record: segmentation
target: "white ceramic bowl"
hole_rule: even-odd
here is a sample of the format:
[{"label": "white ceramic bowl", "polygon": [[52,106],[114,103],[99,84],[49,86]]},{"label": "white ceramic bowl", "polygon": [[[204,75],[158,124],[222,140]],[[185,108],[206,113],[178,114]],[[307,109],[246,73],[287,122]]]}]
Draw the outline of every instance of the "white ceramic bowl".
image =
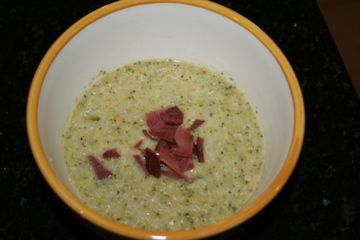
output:
[{"label": "white ceramic bowl", "polygon": [[[255,25],[240,15],[222,6],[208,1],[174,0],[168,1],[126,0],[105,6],[91,13],[70,27],[52,46],[44,57],[35,74],[28,99],[27,116],[28,134],[32,150],[40,170],[50,185],[62,200],[76,212],[89,221],[112,233],[137,238],[169,238],[174,239],[197,238],[212,235],[228,229],[245,221],[263,208],[281,189],[290,175],[296,163],[302,145],[304,130],[304,108],[300,89],[295,75],[290,65],[282,53],[270,38]],[[101,70],[110,70],[132,61],[152,58],[171,58],[194,62],[230,74],[235,80],[237,84],[246,94],[251,104],[258,111],[258,117],[265,141],[265,167],[259,186],[245,208],[239,213],[216,224],[190,231],[170,232],[155,232],[136,229],[120,224],[100,215],[82,204],[76,196],[66,174],[61,134],[66,120],[75,104],[75,99],[80,96],[93,77]]]}]

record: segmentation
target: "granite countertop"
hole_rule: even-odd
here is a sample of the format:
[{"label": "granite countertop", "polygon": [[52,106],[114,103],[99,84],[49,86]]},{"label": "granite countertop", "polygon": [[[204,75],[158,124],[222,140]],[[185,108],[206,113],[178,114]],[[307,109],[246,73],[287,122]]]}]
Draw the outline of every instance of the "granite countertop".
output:
[{"label": "granite countertop", "polygon": [[[360,239],[360,197],[358,185],[360,185],[360,105],[345,69],[315,1],[311,0],[300,1],[296,0],[281,1],[243,0],[241,1],[218,1],[242,14],[257,24],[278,44],[290,61],[297,75],[304,97],[306,112],[306,133],[302,152],[296,169],[281,193],[262,211],[249,221],[238,227],[217,237],[224,239]],[[2,70],[0,93],[0,190],[0,239],[101,239],[78,220],[58,199],[42,177],[35,163],[29,147],[26,132],[25,114],[27,96],[32,77],[42,57],[53,42],[62,32],[77,20],[91,11],[111,1],[102,0],[72,1],[25,1],[15,0],[0,2],[0,45],[1,49],[0,64]]]}]

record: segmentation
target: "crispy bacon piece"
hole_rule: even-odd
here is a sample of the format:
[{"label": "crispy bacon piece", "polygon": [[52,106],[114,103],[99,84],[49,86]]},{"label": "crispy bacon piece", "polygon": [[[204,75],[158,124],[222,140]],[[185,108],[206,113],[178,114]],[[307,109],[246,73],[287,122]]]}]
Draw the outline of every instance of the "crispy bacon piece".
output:
[{"label": "crispy bacon piece", "polygon": [[177,128],[178,127],[174,126],[169,125],[162,128],[154,129],[150,129],[148,134],[159,139],[165,140],[171,142],[175,141],[174,140],[175,133]]},{"label": "crispy bacon piece", "polygon": [[138,141],[134,146],[134,148],[139,149],[137,150],[141,150],[140,147],[142,145],[143,141],[142,139]]},{"label": "crispy bacon piece", "polygon": [[188,181],[190,180],[185,174],[181,173],[180,174],[176,172],[169,168],[165,169],[167,170],[162,170],[162,172],[161,173],[166,176],[175,180],[184,180]]},{"label": "crispy bacon piece", "polygon": [[197,151],[196,149],[198,159],[200,163],[204,163],[205,162],[204,153],[204,138],[198,137],[197,138],[196,143],[196,147]]},{"label": "crispy bacon piece", "polygon": [[160,161],[164,163],[166,166],[174,171],[178,174],[181,174],[194,168],[194,165],[191,157],[182,157],[174,155],[171,150],[165,149],[160,149],[159,154]]},{"label": "crispy bacon piece", "polygon": [[110,149],[104,152],[102,155],[104,159],[118,158],[120,157],[120,153],[114,148],[112,149]]},{"label": "crispy bacon piece", "polygon": [[180,126],[183,123],[184,115],[180,109],[176,106],[169,106],[147,113],[146,116],[146,122],[148,129],[144,129],[143,132],[145,136],[153,140],[158,141],[154,151],[148,148],[144,149],[139,148],[143,141],[141,140],[135,144],[134,148],[141,150],[141,155],[134,155],[134,158],[143,169],[146,174],[150,174],[158,178],[163,174],[171,178],[178,180],[188,180],[188,177],[184,174],[195,167],[192,159],[194,154],[200,162],[204,162],[203,146],[204,140],[201,138],[197,138],[196,144],[194,141],[193,131],[203,124],[206,121],[196,118],[189,128],[184,128]]},{"label": "crispy bacon piece", "polygon": [[152,128],[160,122],[162,121],[166,123],[167,124],[173,125],[177,125],[178,126],[182,124],[184,115],[183,114],[181,110],[176,106],[169,106],[161,109],[150,112],[146,115],[146,121],[149,128]]},{"label": "crispy bacon piece", "polygon": [[164,140],[159,140],[155,148],[155,151],[158,152],[162,149],[167,149],[167,150],[172,148],[172,147],[176,146],[176,144],[168,142]]},{"label": "crispy bacon piece", "polygon": [[190,170],[194,168],[195,166],[192,160],[192,157],[186,158],[188,157],[183,158],[185,157],[178,157],[177,155],[176,159],[177,158],[180,170],[183,172],[185,172]]},{"label": "crispy bacon piece", "polygon": [[109,177],[113,175],[113,174],[110,170],[106,169],[96,157],[92,155],[89,155],[88,158],[89,161],[98,179],[101,180]]},{"label": "crispy bacon piece", "polygon": [[172,125],[180,126],[183,122],[183,118],[184,116],[181,110],[176,106],[171,106],[173,107],[168,107],[163,110],[160,114],[160,118],[166,123]]},{"label": "crispy bacon piece", "polygon": [[159,153],[159,157],[161,161],[162,162],[167,166],[177,173],[180,174],[182,174],[183,171],[180,168],[178,159],[175,156],[170,150],[164,149],[160,149]]},{"label": "crispy bacon piece", "polygon": [[158,140],[158,138],[149,134],[149,132],[145,129],[142,130],[142,131],[144,135],[145,136],[150,139],[156,141]]},{"label": "crispy bacon piece", "polygon": [[193,150],[192,155],[197,156],[197,149],[196,142],[194,142],[193,145]]},{"label": "crispy bacon piece", "polygon": [[134,160],[137,162],[140,167],[144,172],[146,176],[150,174],[149,173],[146,168],[144,161],[140,155],[133,155]]},{"label": "crispy bacon piece", "polygon": [[146,115],[146,122],[149,128],[149,135],[169,142],[173,142],[175,133],[178,126],[182,124],[183,120],[183,114],[180,109],[176,106],[172,106],[170,107],[166,107],[159,110],[153,111]]},{"label": "crispy bacon piece", "polygon": [[145,151],[145,164],[146,168],[149,173],[157,178],[159,178],[161,174],[161,169],[159,157],[157,156],[155,152],[148,148],[146,148]]},{"label": "crispy bacon piece", "polygon": [[193,152],[193,137],[192,133],[188,130],[184,128],[180,127],[178,127],[175,134],[175,142],[176,140],[177,147],[172,149],[172,151],[175,155],[183,157],[191,157]]},{"label": "crispy bacon piece", "polygon": [[161,109],[159,110],[153,111],[146,114],[146,122],[149,128],[152,129],[158,122],[162,121],[160,116],[162,111],[164,110]]},{"label": "crispy bacon piece", "polygon": [[189,128],[186,128],[190,131],[193,131],[203,124],[205,121],[206,120],[196,119]]}]

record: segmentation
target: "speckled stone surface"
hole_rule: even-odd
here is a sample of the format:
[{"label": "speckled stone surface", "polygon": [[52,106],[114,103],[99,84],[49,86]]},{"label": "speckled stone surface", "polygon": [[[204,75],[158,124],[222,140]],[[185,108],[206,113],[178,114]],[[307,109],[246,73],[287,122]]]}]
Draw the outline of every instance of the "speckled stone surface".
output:
[{"label": "speckled stone surface", "polygon": [[[304,96],[306,111],[306,133],[302,153],[295,171],[285,187],[273,202],[251,220],[242,225],[213,239],[360,239],[360,164],[360,105],[344,67],[315,1],[311,0],[266,1],[260,0],[243,0],[241,1],[217,1],[244,15],[264,30],[281,48],[293,66],[299,80]],[[27,96],[32,77],[42,57],[53,42],[65,29],[87,13],[111,1],[102,0],[72,1],[15,1],[0,2],[0,64],[2,72],[0,91],[0,239],[101,239],[60,202],[44,180],[37,168],[30,150],[26,134],[25,113]]]}]

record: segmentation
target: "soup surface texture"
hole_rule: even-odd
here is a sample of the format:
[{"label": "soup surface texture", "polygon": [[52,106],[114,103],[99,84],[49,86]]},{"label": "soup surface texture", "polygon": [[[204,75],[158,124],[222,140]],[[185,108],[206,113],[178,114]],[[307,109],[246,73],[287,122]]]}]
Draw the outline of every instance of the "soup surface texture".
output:
[{"label": "soup surface texture", "polygon": [[[217,222],[241,210],[257,186],[262,170],[264,156],[263,149],[263,137],[254,112],[244,95],[235,85],[232,79],[223,74],[192,63],[168,59],[164,60],[145,60],[132,63],[109,72],[101,71],[78,101],[67,123],[64,134],[64,151],[69,178],[77,190],[80,198],[86,205],[106,216],[128,225],[149,230],[172,231],[191,229]],[[163,175],[159,178],[145,174],[132,156],[140,152],[134,146],[139,140],[143,139],[142,147],[154,148],[156,142],[144,136],[142,130],[147,128],[145,119],[146,113],[170,105],[179,107],[184,114],[183,126],[188,128],[195,119],[202,119],[206,121],[192,133],[204,138],[205,163],[200,163],[194,158],[195,167],[185,173],[192,181],[176,180]],[[95,156],[113,175],[103,179],[98,179],[88,158],[89,155]],[[106,150],[115,148],[120,154],[120,158],[104,159],[101,154]]]}]

